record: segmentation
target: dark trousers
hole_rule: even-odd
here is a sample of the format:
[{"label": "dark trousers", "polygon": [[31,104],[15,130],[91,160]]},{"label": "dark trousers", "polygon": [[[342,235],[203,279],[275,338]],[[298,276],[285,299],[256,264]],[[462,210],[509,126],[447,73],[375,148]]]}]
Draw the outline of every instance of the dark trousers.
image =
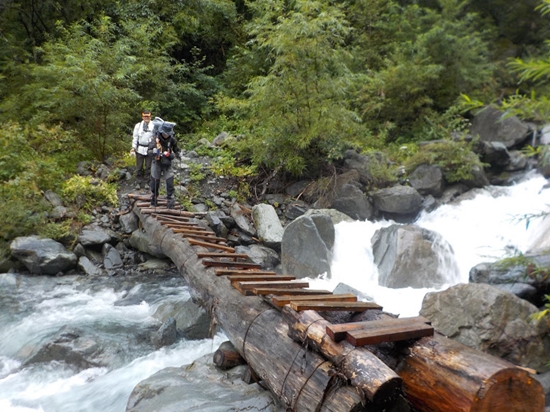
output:
[{"label": "dark trousers", "polygon": [[162,180],[165,180],[166,184],[167,199],[173,199],[175,190],[174,185],[174,172],[171,166],[165,167],[161,167],[159,163],[155,161],[152,166],[151,176],[150,187],[152,194],[152,199],[157,199],[159,194],[160,185]]},{"label": "dark trousers", "polygon": [[146,182],[151,175],[151,171],[152,157],[151,155],[143,155],[136,152],[136,180],[139,182]]}]

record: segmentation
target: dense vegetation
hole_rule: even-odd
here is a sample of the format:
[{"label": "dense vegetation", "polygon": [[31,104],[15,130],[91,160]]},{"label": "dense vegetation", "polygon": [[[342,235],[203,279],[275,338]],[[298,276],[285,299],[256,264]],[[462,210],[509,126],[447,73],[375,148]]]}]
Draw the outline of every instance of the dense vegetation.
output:
[{"label": "dense vegetation", "polygon": [[[101,0],[7,0],[0,5],[0,110],[3,116],[0,199],[5,209],[0,219],[4,244],[20,234],[44,233],[58,238],[86,220],[86,214],[95,201],[116,202],[113,194],[115,177],[99,183],[90,178],[74,177],[76,163],[84,160],[127,165],[131,130],[143,108],[177,124],[178,138],[188,148],[204,136],[210,140],[223,130],[236,137],[224,148],[216,167],[237,174],[322,177],[350,149],[383,152],[394,162],[403,163],[416,152],[416,142],[449,138],[452,131],[464,131],[473,108],[492,103],[532,121],[546,122],[550,114],[550,103],[546,98],[550,62],[548,52],[550,0],[482,0],[252,0],[123,0],[116,2]],[[62,194],[68,205],[73,205],[73,217],[61,225],[49,222],[42,194],[50,189]],[[449,143],[450,154],[457,150]]]}]

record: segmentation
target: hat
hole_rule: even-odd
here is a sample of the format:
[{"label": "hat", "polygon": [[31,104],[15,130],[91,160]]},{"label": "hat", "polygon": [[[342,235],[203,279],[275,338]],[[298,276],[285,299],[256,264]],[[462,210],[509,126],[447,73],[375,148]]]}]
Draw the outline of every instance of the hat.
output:
[{"label": "hat", "polygon": [[173,135],[174,133],[174,126],[177,124],[170,122],[164,122],[159,126],[158,131],[161,134]]}]

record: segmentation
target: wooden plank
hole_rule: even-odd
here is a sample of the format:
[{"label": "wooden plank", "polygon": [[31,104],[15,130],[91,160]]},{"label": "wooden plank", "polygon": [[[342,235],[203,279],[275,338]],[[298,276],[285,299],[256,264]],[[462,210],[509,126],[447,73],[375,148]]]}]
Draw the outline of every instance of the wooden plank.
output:
[{"label": "wooden plank", "polygon": [[218,257],[223,258],[242,259],[246,259],[250,257],[246,254],[242,253],[233,253],[213,252],[200,252],[196,254],[199,258]]},{"label": "wooden plank", "polygon": [[[160,214],[174,216],[197,217],[195,216],[200,214],[198,213],[193,213],[175,209],[169,209],[162,207],[151,207],[147,208],[142,208],[141,207],[140,212],[144,214]],[[205,213],[200,212],[203,214]]]},{"label": "wooden plank", "polygon": [[253,290],[251,289],[266,287],[283,289],[290,288],[305,288],[309,287],[309,282],[301,281],[279,281],[275,282],[261,281],[242,281],[233,283],[242,291]]},{"label": "wooden plank", "polygon": [[178,233],[180,234],[184,237],[186,238],[190,238],[201,239],[206,241],[219,242],[225,243],[226,239],[214,236],[186,233]]},{"label": "wooden plank", "polygon": [[368,310],[377,309],[381,310],[383,307],[373,302],[316,302],[298,301],[296,302],[290,302],[290,306],[296,311],[299,312],[305,310],[328,311],[339,311],[362,312]]},{"label": "wooden plank", "polygon": [[202,262],[204,266],[217,267],[231,267],[245,269],[245,268],[254,269],[261,269],[261,264],[250,262],[243,262],[215,260],[203,260]]},{"label": "wooden plank", "polygon": [[251,295],[253,294],[260,295],[285,295],[289,296],[304,295],[314,295],[325,294],[329,295],[333,293],[327,290],[323,290],[305,289],[299,288],[295,289],[291,288],[287,289],[286,288],[266,287],[259,287],[247,292]]},{"label": "wooden plank", "polygon": [[151,216],[155,217],[161,224],[170,223],[177,223],[193,225],[197,225],[197,224],[189,222],[189,217],[179,216],[165,216],[161,214],[155,213],[151,214]]},{"label": "wooden plank", "polygon": [[248,274],[244,275],[230,275],[226,277],[230,282],[249,281],[281,281],[296,280],[295,276],[285,275],[255,275]]},{"label": "wooden plank", "polygon": [[272,304],[277,307],[282,307],[292,301],[324,301],[353,302],[357,301],[357,296],[353,294],[333,294],[329,295],[325,294],[317,295],[293,296],[274,296],[271,300]]},{"label": "wooden plank", "polygon": [[216,238],[216,234],[214,232],[202,229],[194,228],[171,228],[171,230],[175,233],[184,235],[197,235],[203,237],[213,238],[220,239],[225,241],[227,239],[223,238]]},{"label": "wooden plank", "polygon": [[246,275],[244,274],[259,275],[276,275],[276,271],[254,270],[255,269],[250,270],[244,269],[215,269],[215,274],[218,276],[222,276],[235,274]]},{"label": "wooden plank", "polygon": [[191,238],[188,238],[188,240],[191,245],[200,246],[207,248],[222,250],[224,250],[229,252],[233,252],[236,250],[233,248],[228,246],[207,242],[202,241]]},{"label": "wooden plank", "polygon": [[[327,326],[326,333],[336,342],[346,339],[347,332],[367,328],[371,326],[375,328],[379,326],[376,322],[380,322],[382,321],[363,321],[359,322],[339,324],[331,324]],[[383,322],[395,325],[406,325],[415,322],[428,324],[432,324],[430,320],[421,316],[417,316],[415,317],[397,318],[385,319]]]},{"label": "wooden plank", "polygon": [[418,322],[413,322],[408,325],[382,325],[378,328],[370,327],[366,329],[353,330],[346,333],[346,341],[347,341],[354,346],[361,346],[381,343],[386,342],[390,342],[413,339],[416,339],[428,336],[433,336],[434,332],[433,326]]},{"label": "wooden plank", "polygon": [[205,228],[196,223],[188,222],[182,222],[166,221],[162,220],[161,223],[164,226],[174,229],[189,229],[200,230],[198,229],[205,231],[210,229]]}]

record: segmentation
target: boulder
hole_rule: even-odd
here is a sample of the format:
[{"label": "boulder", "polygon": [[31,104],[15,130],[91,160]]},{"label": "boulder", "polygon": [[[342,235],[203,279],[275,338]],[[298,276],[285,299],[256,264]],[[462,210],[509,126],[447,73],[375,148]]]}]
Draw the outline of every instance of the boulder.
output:
[{"label": "boulder", "polygon": [[431,195],[437,198],[441,197],[445,188],[445,182],[442,170],[439,166],[435,165],[421,164],[409,176],[409,182],[412,187],[418,191],[418,193],[424,196]]},{"label": "boulder", "polygon": [[440,292],[430,292],[424,298],[420,314],[431,320],[434,328],[448,337],[465,345],[504,359],[517,365],[543,371],[547,370],[549,334],[548,326],[544,320],[537,321],[531,317],[539,311],[534,305],[514,295],[487,284],[459,284]]},{"label": "boulder", "polygon": [[470,130],[470,134],[474,137],[478,136],[482,142],[501,142],[509,149],[525,141],[532,133],[528,125],[520,120],[515,116],[504,118],[504,113],[492,107],[488,106],[482,111],[474,117]]},{"label": "boulder", "polygon": [[374,262],[378,268],[380,285],[391,288],[403,288],[407,287],[418,288],[436,288],[448,283],[455,283],[459,277],[459,271],[451,247],[438,233],[412,225],[391,225],[376,231],[371,241],[373,249]]},{"label": "boulder", "polygon": [[378,190],[371,192],[375,210],[383,215],[388,215],[388,217],[402,217],[414,219],[421,210],[423,201],[422,197],[417,190],[409,186],[396,185],[392,187]]},{"label": "boulder", "polygon": [[276,212],[274,207],[268,204],[257,204],[252,209],[252,217],[257,233],[257,235],[262,243],[266,246],[280,251],[281,242],[283,237],[283,227]]},{"label": "boulder", "polygon": [[325,215],[304,216],[296,219],[285,228],[281,245],[281,260],[284,273],[292,275],[301,278],[309,277],[316,278],[321,274],[326,273],[330,278],[330,266],[332,258],[332,248],[334,244],[335,236],[335,232],[334,225],[329,217]]},{"label": "boulder", "polygon": [[71,269],[75,267],[77,262],[77,256],[73,253],[69,251],[60,243],[48,238],[43,238],[38,236],[17,237],[10,243],[10,249],[11,255],[25,265],[29,272],[35,274],[54,275]]}]

